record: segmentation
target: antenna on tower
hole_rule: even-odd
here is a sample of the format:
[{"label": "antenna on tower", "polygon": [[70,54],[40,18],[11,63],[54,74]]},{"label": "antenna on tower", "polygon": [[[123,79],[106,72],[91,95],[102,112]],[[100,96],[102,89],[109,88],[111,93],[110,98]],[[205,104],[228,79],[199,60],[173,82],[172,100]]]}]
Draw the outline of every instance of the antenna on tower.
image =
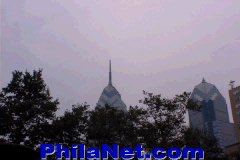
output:
[{"label": "antenna on tower", "polygon": [[112,85],[112,78],[111,65],[111,60],[109,60],[109,85]]},{"label": "antenna on tower", "polygon": [[233,89],[235,85],[235,81],[231,80],[229,84],[231,88],[232,89]]}]

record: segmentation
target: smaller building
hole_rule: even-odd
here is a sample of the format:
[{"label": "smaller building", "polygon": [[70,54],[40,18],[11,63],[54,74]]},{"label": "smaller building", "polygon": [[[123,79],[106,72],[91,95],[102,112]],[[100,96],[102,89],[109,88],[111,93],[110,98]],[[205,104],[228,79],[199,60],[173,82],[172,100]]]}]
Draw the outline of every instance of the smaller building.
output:
[{"label": "smaller building", "polygon": [[232,84],[232,88],[229,90],[229,94],[231,106],[232,111],[233,119],[235,126],[236,133],[238,142],[240,142],[240,86],[236,87],[235,88]]}]

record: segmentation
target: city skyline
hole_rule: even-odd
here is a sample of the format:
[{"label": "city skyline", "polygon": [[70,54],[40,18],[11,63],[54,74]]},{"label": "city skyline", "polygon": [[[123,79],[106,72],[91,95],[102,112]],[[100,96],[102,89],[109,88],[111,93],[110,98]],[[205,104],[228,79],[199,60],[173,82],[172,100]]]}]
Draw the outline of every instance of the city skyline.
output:
[{"label": "city skyline", "polygon": [[[240,77],[239,73],[240,67],[240,31],[240,1],[224,1],[193,2],[188,0],[179,2],[173,1],[164,2],[155,0],[150,2],[145,0],[121,1],[113,2],[108,0],[100,1],[80,1],[74,0],[62,2],[58,2],[51,0],[46,0],[35,2],[28,0],[20,2],[16,0],[10,1],[2,0],[1,9],[1,87],[5,87],[11,78],[12,70],[30,71],[34,69],[43,68],[43,76],[53,96],[60,99],[60,113],[64,113],[65,109],[70,109],[72,104],[86,102],[93,106],[95,106],[104,86],[108,83],[108,59],[112,60],[113,84],[122,95],[122,100],[128,105],[137,105],[139,99],[143,98],[142,89],[156,94],[160,93],[164,96],[171,97],[185,91],[191,92],[196,84],[201,82],[203,76],[209,82],[215,85],[227,100],[229,110],[230,106],[228,93],[230,80],[236,80],[236,85],[240,85]],[[230,115],[233,114],[228,110]]]}]

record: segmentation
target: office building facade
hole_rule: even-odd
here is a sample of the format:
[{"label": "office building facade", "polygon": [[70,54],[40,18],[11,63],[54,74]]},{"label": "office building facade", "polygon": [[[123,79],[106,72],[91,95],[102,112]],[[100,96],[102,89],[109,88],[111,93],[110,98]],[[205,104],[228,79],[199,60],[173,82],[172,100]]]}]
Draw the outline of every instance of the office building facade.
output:
[{"label": "office building facade", "polygon": [[200,111],[194,111],[190,110],[189,113],[190,126],[194,128],[204,129],[208,131],[209,133],[217,138],[219,145],[223,148],[226,146],[236,143],[236,138],[233,124],[229,122],[229,118],[226,101],[225,99],[216,87],[212,84],[208,83],[203,79],[202,83],[201,83],[195,87],[192,93],[191,98],[193,100],[197,102],[202,106]]}]

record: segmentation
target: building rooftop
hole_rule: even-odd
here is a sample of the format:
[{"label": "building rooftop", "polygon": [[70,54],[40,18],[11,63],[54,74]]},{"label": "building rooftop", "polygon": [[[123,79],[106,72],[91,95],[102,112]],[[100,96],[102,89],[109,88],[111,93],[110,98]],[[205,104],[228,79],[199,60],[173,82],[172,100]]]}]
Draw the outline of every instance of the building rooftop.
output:
[{"label": "building rooftop", "polygon": [[97,107],[105,107],[105,105],[108,105],[112,107],[116,107],[118,109],[125,111],[127,111],[127,108],[124,102],[122,101],[120,93],[117,90],[113,85],[112,83],[112,79],[111,64],[111,60],[109,63],[109,80],[108,84],[104,89],[97,103]]}]

